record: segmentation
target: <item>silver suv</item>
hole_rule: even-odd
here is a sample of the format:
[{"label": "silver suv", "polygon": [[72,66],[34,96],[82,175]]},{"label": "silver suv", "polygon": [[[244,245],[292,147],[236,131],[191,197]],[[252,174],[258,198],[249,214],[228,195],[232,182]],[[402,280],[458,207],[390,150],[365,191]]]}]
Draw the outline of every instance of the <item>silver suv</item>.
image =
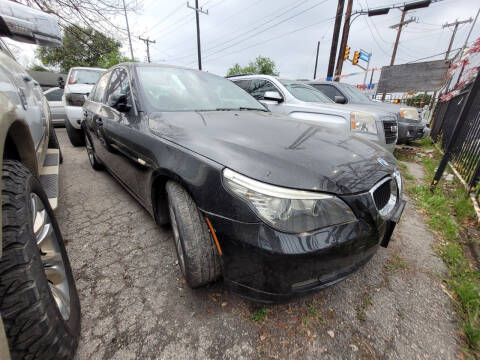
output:
[{"label": "silver suv", "polygon": [[321,92],[302,82],[266,75],[241,75],[228,78],[261,102],[272,112],[287,115],[295,119],[324,126],[354,133],[378,144],[392,152],[395,146],[398,131],[396,117],[393,113],[382,111],[373,111],[367,107],[336,104]]}]

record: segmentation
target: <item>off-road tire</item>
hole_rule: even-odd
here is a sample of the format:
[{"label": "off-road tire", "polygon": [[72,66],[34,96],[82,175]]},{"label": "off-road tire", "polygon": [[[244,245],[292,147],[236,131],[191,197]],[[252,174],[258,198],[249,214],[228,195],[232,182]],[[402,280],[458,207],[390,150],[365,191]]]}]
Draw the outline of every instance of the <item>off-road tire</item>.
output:
[{"label": "off-road tire", "polygon": [[84,146],[85,145],[85,141],[83,131],[82,129],[77,129],[73,127],[68,119],[66,119],[65,122],[67,133],[68,136],[71,143],[74,147]]},{"label": "off-road tire", "polygon": [[[0,259],[0,311],[5,327],[12,359],[59,359],[64,360],[73,359],[80,335],[80,305],[69,262],[58,226],[47,198],[38,180],[18,161],[4,160],[2,178],[3,183],[2,196],[2,255]],[[31,198],[30,193],[36,194],[43,202],[58,240],[68,282],[70,299],[70,315],[67,321],[64,320],[51,293],[41,260],[41,255],[33,233]]]},{"label": "off-road tire", "polygon": [[59,151],[59,162],[60,164],[63,163],[63,156],[60,147],[59,142],[57,137],[56,132],[53,126],[53,124],[50,124],[49,131],[49,139],[48,148],[54,149],[58,149]]},{"label": "off-road tire", "polygon": [[[184,188],[174,181],[168,181],[166,185],[166,189],[168,196],[170,215],[172,227],[177,224],[180,246],[176,246],[177,256],[179,260],[179,264],[185,279],[191,288],[200,287],[216,280],[221,274],[220,258],[217,250],[205,220],[191,197]],[[181,255],[179,252],[183,252],[184,266],[182,266]],[[174,234],[174,243],[175,241],[175,232]]]},{"label": "off-road tire", "polygon": [[98,159],[96,155],[95,150],[91,141],[87,133],[85,132],[84,131],[85,141],[85,145],[89,162],[91,166],[94,170],[99,171],[103,169],[103,165]]}]

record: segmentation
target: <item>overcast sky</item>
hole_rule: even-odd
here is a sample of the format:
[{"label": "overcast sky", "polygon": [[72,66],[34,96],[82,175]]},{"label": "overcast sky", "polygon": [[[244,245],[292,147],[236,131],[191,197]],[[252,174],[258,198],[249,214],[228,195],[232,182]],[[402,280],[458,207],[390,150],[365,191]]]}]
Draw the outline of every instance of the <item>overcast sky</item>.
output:
[{"label": "overcast sky", "polygon": [[[326,77],[337,0],[199,0],[199,5],[208,11],[208,15],[200,14],[203,69],[223,76],[231,66],[238,62],[243,67],[260,55],[269,57],[274,60],[280,75],[291,78],[312,78],[314,66],[317,41],[321,41],[317,77]],[[195,12],[187,7],[185,0],[144,0],[143,7],[135,14],[130,12],[129,19],[135,58],[146,61],[146,48],[138,36],[148,37],[157,42],[150,47],[152,61],[197,68]],[[442,29],[443,23],[475,17],[480,2],[476,0],[445,0],[431,4],[428,8],[408,12],[406,18],[415,17],[417,22],[408,24],[402,33],[395,63],[399,64],[441,53],[447,49],[453,29]],[[373,53],[371,65],[376,68],[389,64],[396,33],[390,26],[399,22],[401,15],[400,10],[391,10],[389,14],[375,17],[361,16],[352,23],[348,44],[352,52],[360,48]],[[394,0],[354,0],[353,10],[403,3]],[[464,43],[471,24],[460,25],[452,49],[461,47]],[[123,44],[122,52],[129,57],[128,38],[116,34]],[[342,73],[363,71],[345,61]],[[480,37],[480,18],[473,30],[470,41]],[[363,82],[363,74],[343,80],[354,84]],[[124,27],[124,17],[116,17],[116,22]],[[441,55],[427,60],[441,59]]]}]

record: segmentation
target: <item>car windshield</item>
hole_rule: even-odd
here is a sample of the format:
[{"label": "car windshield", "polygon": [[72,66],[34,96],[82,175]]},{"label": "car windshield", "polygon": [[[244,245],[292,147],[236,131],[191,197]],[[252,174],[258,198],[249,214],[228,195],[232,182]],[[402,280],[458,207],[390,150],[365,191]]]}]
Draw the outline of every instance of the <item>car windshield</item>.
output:
[{"label": "car windshield", "polygon": [[149,66],[140,66],[136,68],[138,76],[140,87],[147,104],[151,111],[179,111],[254,110],[267,111],[264,107],[251,96],[231,81],[221,77],[204,72],[186,69]]},{"label": "car windshield", "polygon": [[333,101],[321,92],[310,86],[302,83],[293,81],[285,80],[279,80],[292,95],[297,99],[301,101],[308,102],[332,103]]},{"label": "car windshield", "polygon": [[362,91],[353,86],[344,84],[342,85],[341,86],[341,90],[345,93],[346,93],[348,99],[350,103],[370,103],[371,101]]},{"label": "car windshield", "polygon": [[71,72],[68,84],[95,84],[99,78],[104,72],[105,71],[99,70],[76,69],[75,69],[71,71]]}]

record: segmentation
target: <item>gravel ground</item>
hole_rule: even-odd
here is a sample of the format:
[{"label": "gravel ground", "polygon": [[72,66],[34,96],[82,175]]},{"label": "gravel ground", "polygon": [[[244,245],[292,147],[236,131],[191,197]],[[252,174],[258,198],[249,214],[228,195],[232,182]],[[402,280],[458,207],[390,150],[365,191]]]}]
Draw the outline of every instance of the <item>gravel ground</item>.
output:
[{"label": "gravel ground", "polygon": [[[57,129],[64,157],[61,173],[58,218],[67,246],[82,305],[82,333],[76,359],[255,359],[259,358],[340,359],[457,359],[461,343],[454,309],[440,279],[445,270],[444,264],[434,254],[431,248],[434,238],[425,225],[420,214],[409,203],[388,249],[381,248],[366,266],[346,280],[317,294],[279,305],[270,305],[265,308],[227,293],[220,282],[203,289],[191,290],[184,284],[176,259],[171,230],[157,227],[147,212],[106,172],[95,172],[89,165],[85,149],[71,147],[64,129]],[[252,321],[252,313],[265,314],[263,321]]]}]

